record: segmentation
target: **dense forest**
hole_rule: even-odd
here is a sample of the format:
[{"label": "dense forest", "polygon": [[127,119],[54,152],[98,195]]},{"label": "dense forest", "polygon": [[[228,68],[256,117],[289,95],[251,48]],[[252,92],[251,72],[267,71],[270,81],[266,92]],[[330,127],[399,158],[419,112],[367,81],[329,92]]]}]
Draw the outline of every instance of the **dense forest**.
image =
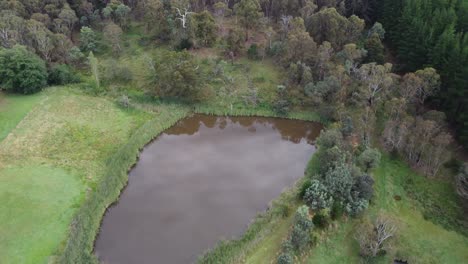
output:
[{"label": "dense forest", "polygon": [[[253,114],[260,112],[279,117],[290,117],[299,112],[313,111],[327,127],[317,140],[318,151],[311,161],[298,191],[299,204],[277,258],[277,263],[296,263],[318,239],[314,229],[322,230],[346,218],[358,219],[378,204],[375,171],[391,158],[400,159],[425,178],[419,182],[408,176],[399,183],[411,199],[421,206],[425,220],[467,237],[466,207],[468,196],[468,168],[457,153],[461,146],[468,147],[468,2],[463,0],[212,0],[208,1],[182,0],[45,0],[0,0],[0,89],[11,94],[34,94],[49,86],[71,85],[92,96],[111,97],[123,109],[146,109],[148,102],[182,104],[180,118],[187,112],[186,107],[202,112],[230,114],[247,109]],[[89,202],[76,216],[70,236],[62,247],[56,261],[64,263],[91,263],[97,260],[92,254],[92,245],[100,219],[86,216],[91,212],[101,217],[106,207],[113,201],[103,180],[104,194],[90,195]],[[377,261],[388,256],[400,256],[404,250],[392,245],[393,238],[397,236],[398,220],[388,213],[371,211],[372,217],[358,223],[353,239],[358,244],[361,260]],[[205,263],[229,263],[232,259],[221,246],[199,260]],[[269,64],[265,75],[258,77],[254,73]],[[97,181],[89,184],[91,190],[99,189]],[[432,186],[443,186],[444,192],[440,191]]]},{"label": "dense forest", "polygon": [[378,13],[377,17],[383,24],[387,32],[388,44],[397,56],[399,64],[399,71],[413,71],[425,66],[431,66],[438,70],[442,80],[441,90],[431,97],[431,104],[445,111],[449,119],[454,125],[461,143],[466,147],[468,136],[468,113],[466,107],[468,75],[468,37],[466,33],[468,29],[468,2],[462,0],[456,1],[421,1],[379,1]]}]

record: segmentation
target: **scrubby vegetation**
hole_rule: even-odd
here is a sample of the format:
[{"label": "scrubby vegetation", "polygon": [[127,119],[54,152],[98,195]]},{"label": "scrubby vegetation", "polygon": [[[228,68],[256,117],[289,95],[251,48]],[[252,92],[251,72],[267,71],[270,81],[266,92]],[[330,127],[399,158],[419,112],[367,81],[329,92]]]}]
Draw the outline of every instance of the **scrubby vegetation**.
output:
[{"label": "scrubby vegetation", "polygon": [[466,145],[466,90],[468,79],[467,6],[465,1],[380,0],[338,1],[259,1],[253,0],[201,2],[176,0],[110,1],[36,1],[0,0],[0,180],[5,188],[0,216],[4,237],[0,246],[0,262],[15,263],[59,262],[64,263],[90,263],[98,261],[92,252],[94,240],[105,208],[113,203],[126,183],[128,169],[135,163],[139,149],[163,130],[191,112],[224,115],[263,115],[320,121],[327,126],[316,142],[318,150],[307,166],[304,179],[274,203],[270,210],[259,216],[239,240],[223,242],[199,259],[200,263],[248,263],[279,262],[357,263],[362,260],[387,262],[395,258],[417,263],[462,263],[466,258],[467,239],[466,202],[468,198],[468,172],[457,150],[460,144]]}]

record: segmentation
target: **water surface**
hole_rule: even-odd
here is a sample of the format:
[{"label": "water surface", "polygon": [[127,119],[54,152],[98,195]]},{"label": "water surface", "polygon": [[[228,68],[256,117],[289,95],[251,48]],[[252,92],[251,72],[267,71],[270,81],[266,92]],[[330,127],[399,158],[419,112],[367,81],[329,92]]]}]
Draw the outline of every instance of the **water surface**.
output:
[{"label": "water surface", "polygon": [[128,185],[122,194],[118,203],[110,208],[104,217],[100,233],[96,241],[95,250],[101,261],[112,264],[148,263],[177,264],[195,262],[198,256],[216,244],[219,240],[239,237],[256,214],[266,209],[269,202],[280,194],[283,189],[291,185],[302,176],[307,162],[314,150],[313,142],[320,132],[321,126],[317,123],[268,118],[246,117],[219,117],[196,115],[181,121],[166,131],[144,149],[136,166],[130,173]]}]

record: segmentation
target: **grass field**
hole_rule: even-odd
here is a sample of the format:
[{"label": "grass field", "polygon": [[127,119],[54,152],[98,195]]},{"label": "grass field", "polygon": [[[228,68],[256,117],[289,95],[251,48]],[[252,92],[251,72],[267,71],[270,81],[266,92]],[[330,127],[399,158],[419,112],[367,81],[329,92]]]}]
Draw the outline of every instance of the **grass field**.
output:
[{"label": "grass field", "polygon": [[42,94],[26,95],[6,95],[0,92],[0,142],[8,135],[10,131],[16,127],[16,126],[28,113],[43,97]]},{"label": "grass field", "polygon": [[73,215],[84,199],[88,191],[92,189],[104,170],[106,161],[111,154],[130,137],[133,131],[152,118],[152,114],[136,110],[122,110],[114,102],[101,98],[87,96],[66,88],[51,88],[39,94],[32,96],[3,96],[0,114],[2,117],[1,134],[4,139],[0,143],[0,231],[0,263],[46,263],[49,256],[54,255],[65,241]]}]

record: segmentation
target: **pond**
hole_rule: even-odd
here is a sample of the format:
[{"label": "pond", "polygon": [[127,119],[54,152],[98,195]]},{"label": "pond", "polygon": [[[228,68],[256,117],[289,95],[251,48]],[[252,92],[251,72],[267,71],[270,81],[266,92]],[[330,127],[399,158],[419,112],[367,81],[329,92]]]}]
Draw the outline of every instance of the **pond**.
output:
[{"label": "pond", "polygon": [[219,117],[200,115],[195,115],[180,122],[166,131],[144,149],[137,164],[130,172],[128,185],[122,193],[118,203],[109,208],[104,217],[99,235],[95,244],[95,252],[102,262],[111,264],[146,263],[194,263],[198,256],[215,245],[219,240],[239,237],[246,229],[251,220],[259,213],[267,209],[268,203],[303,175],[307,162],[315,150],[314,141],[319,134],[322,126],[317,123],[282,119],[251,117]]}]

